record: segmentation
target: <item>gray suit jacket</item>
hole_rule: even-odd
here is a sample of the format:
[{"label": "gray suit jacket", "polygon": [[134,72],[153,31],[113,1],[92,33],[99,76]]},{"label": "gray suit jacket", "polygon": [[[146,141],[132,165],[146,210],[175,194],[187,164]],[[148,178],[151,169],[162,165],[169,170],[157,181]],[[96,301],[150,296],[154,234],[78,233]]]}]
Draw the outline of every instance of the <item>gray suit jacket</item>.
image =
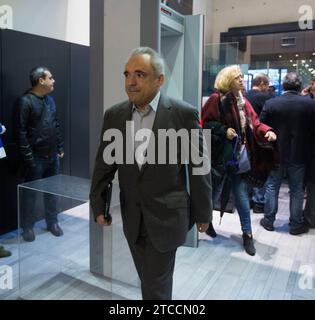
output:
[{"label": "gray suit jacket", "polygon": [[[111,143],[103,141],[103,134],[106,129],[119,129],[123,135],[123,149],[125,154],[126,146],[126,121],[130,121],[132,116],[132,104],[128,102],[123,102],[112,107],[105,112],[100,146],[96,158],[90,195],[90,203],[95,217],[104,212],[105,204],[105,198],[104,191],[108,183],[114,178],[114,173],[118,170],[120,193],[120,202],[124,233],[129,242],[135,243],[138,237],[141,218],[141,213],[150,238],[154,246],[161,252],[166,252],[176,248],[185,242],[187,232],[195,222],[206,223],[212,218],[211,181],[210,174],[200,175],[193,175],[192,170],[195,165],[188,158],[189,193],[187,192],[186,165],[180,163],[181,144],[177,142],[177,164],[148,164],[144,164],[139,171],[138,164],[115,163],[111,165],[105,163],[103,159],[104,148]],[[198,114],[196,110],[186,103],[161,95],[152,130],[155,135],[156,151],[158,150],[158,129],[200,129]]]}]

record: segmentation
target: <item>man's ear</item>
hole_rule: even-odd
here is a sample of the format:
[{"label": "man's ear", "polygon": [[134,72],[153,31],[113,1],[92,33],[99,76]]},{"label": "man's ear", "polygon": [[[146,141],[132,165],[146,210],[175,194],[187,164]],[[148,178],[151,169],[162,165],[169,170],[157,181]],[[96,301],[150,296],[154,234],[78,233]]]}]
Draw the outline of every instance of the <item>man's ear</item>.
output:
[{"label": "man's ear", "polygon": [[158,78],[160,86],[162,86],[163,85],[165,80],[165,77],[162,73],[161,76],[160,74]]}]

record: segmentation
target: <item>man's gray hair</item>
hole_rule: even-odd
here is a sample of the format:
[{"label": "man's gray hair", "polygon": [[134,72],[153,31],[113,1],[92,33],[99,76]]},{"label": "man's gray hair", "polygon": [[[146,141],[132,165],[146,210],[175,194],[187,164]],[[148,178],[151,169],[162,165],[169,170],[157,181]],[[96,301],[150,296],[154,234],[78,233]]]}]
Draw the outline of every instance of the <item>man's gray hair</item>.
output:
[{"label": "man's gray hair", "polygon": [[287,91],[291,90],[294,91],[300,91],[302,87],[303,84],[301,76],[298,73],[294,72],[290,72],[286,74],[283,80],[283,81],[282,85],[284,90]]},{"label": "man's gray hair", "polygon": [[269,83],[269,79],[268,75],[264,74],[265,73],[261,73],[256,75],[252,82],[252,86],[258,86],[262,83],[266,85],[270,84]]},{"label": "man's gray hair", "polygon": [[142,55],[146,54],[150,56],[151,58],[151,63],[154,70],[158,76],[161,75],[165,75],[165,66],[164,61],[160,54],[151,48],[149,47],[138,47],[131,52],[130,58],[138,55]]},{"label": "man's gray hair", "polygon": [[39,79],[41,78],[45,78],[46,76],[46,72],[50,71],[49,70],[47,67],[43,67],[39,66],[41,67],[36,67],[31,70],[29,76],[32,87],[34,87],[39,83]]}]

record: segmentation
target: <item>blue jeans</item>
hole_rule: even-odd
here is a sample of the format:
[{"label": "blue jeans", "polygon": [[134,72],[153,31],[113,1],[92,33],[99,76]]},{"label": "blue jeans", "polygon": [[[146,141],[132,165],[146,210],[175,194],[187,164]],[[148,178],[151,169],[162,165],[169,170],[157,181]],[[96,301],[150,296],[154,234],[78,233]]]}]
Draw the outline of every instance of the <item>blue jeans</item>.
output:
[{"label": "blue jeans", "polygon": [[264,207],[265,201],[265,186],[264,186],[260,188],[253,188],[252,191],[252,199],[253,203],[259,206]]},{"label": "blue jeans", "polygon": [[305,165],[295,165],[291,165],[281,166],[276,170],[271,171],[266,183],[265,204],[265,217],[271,224],[275,221],[278,208],[278,204],[279,192],[281,185],[284,171],[286,170],[288,178],[290,194],[290,228],[295,229],[303,224],[303,210],[304,188],[304,183]]},{"label": "blue jeans", "polygon": [[236,174],[237,175],[232,175],[231,180],[232,178],[232,190],[234,198],[235,204],[235,206],[238,212],[243,233],[251,234],[252,232],[251,223],[250,210],[249,187],[246,181],[243,177],[242,175]]},{"label": "blue jeans", "polygon": [[[25,182],[29,182],[31,181],[56,175],[59,173],[60,163],[58,155],[57,154],[49,158],[41,157],[34,157],[35,167],[27,168],[25,178]],[[21,208],[21,225],[24,230],[33,228],[34,225],[37,219],[37,217],[34,211],[36,202],[36,193],[31,189],[24,188],[21,196],[22,200],[23,208]],[[44,198],[45,216],[47,227],[57,222],[57,213],[56,196],[52,195],[53,194],[44,193]]]}]

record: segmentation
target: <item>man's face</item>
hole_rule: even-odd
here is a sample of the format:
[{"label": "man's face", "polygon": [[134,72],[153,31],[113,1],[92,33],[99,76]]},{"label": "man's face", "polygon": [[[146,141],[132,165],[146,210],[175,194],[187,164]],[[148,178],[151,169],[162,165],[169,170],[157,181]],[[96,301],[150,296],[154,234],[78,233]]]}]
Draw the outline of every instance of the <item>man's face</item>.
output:
[{"label": "man's face", "polygon": [[267,93],[269,89],[269,82],[261,82],[259,87],[261,91],[262,92]]},{"label": "man's face", "polygon": [[315,93],[315,81],[311,81],[311,88],[310,89],[312,93]]},{"label": "man's face", "polygon": [[164,81],[164,75],[157,75],[152,67],[151,62],[151,57],[147,54],[140,54],[142,55],[137,55],[130,58],[125,67],[124,75],[125,77],[125,90],[129,98],[130,102],[134,103],[137,107],[142,108],[152,101],[152,100],[160,89],[160,88]]},{"label": "man's face", "polygon": [[41,85],[46,91],[48,93],[52,92],[54,89],[54,85],[55,81],[52,76],[52,75],[49,71],[45,71],[46,76],[44,77],[46,78],[41,78],[40,77],[39,82]]}]

